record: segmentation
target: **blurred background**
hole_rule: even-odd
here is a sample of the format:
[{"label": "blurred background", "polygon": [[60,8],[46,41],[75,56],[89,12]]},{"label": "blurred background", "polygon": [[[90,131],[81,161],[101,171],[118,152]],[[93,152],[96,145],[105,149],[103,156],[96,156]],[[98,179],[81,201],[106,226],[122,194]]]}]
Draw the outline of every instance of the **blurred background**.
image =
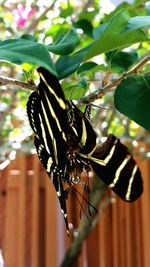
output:
[{"label": "blurred background", "polygon": [[[31,91],[10,85],[2,85],[0,96],[0,246],[1,252],[0,267],[56,267],[60,265],[67,249],[73,240],[66,236],[64,223],[54,189],[38,160],[33,143],[33,134],[28,122],[26,111],[26,103]],[[144,192],[141,198],[132,204],[125,203],[109,190],[100,206],[100,221],[94,230],[85,242],[79,259],[75,262],[74,267],[134,267],[150,267],[150,181],[149,177],[150,169],[150,135],[144,129],[128,118],[116,111],[113,102],[113,91],[94,103],[101,108],[92,107],[92,123],[97,133],[99,142],[103,142],[108,134],[112,133],[118,137],[127,145],[134,155],[141,169],[144,183]],[[39,42],[47,44],[54,42],[60,33],[65,33],[73,26],[82,38],[79,44],[78,49],[90,43],[92,39],[91,33],[93,28],[104,22],[108,21],[114,13],[124,7],[131,16],[138,16],[149,15],[150,8],[149,1],[119,1],[115,0],[85,1],[28,1],[2,0],[0,4],[0,40],[18,38],[24,34],[33,36]],[[88,84],[87,94],[98,88],[102,84],[117,77],[123,72],[127,71],[143,55],[149,51],[150,45],[147,41],[141,44],[136,44],[121,52],[115,60],[111,61],[111,54],[107,53],[94,58],[96,64],[101,66],[93,72],[82,73],[80,77]],[[0,68],[0,75],[24,81],[32,80],[32,64],[25,63],[20,66],[1,61]],[[69,218],[76,229],[79,224],[80,207],[71,194],[68,201]],[[77,81],[78,77],[74,74],[61,82],[64,89],[70,81]],[[144,67],[144,72],[149,72],[149,63]],[[55,62],[58,57],[52,53],[52,58]],[[36,84],[38,77],[34,77]],[[149,34],[149,28],[146,33]]]}]

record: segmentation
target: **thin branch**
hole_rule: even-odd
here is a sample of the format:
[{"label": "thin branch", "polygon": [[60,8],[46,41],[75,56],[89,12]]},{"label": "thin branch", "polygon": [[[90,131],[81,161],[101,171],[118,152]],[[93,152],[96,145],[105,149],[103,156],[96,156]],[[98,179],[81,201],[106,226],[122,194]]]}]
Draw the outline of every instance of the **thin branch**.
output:
[{"label": "thin branch", "polygon": [[[122,74],[119,78],[115,79],[111,82],[102,87],[97,89],[94,93],[90,94],[87,96],[79,99],[78,104],[78,105],[85,104],[92,102],[97,99],[101,98],[103,96],[108,92],[109,92],[115,87],[119,85],[123,79],[131,75],[136,74],[137,74],[142,67],[150,60],[150,53],[149,53],[141,59],[133,68],[125,73]],[[23,82],[15,79],[2,76],[0,76],[0,85],[13,85],[27,89],[31,90],[32,91],[37,90],[37,86],[35,84]]]},{"label": "thin branch", "polygon": [[105,85],[105,86],[99,88],[94,92],[85,97],[79,99],[81,100],[78,101],[78,105],[85,104],[87,104],[96,100],[102,97],[108,92],[110,92],[113,88],[118,86],[121,82],[122,80],[131,75],[136,74],[137,74],[142,67],[150,60],[150,53],[149,53],[143,57],[135,66],[128,71],[122,74],[119,78],[115,79],[111,82],[110,83]]},{"label": "thin branch", "polygon": [[13,85],[19,87],[20,87],[31,90],[32,91],[37,90],[37,89],[36,85],[32,83],[28,83],[21,81],[15,79],[2,76],[0,76],[0,85]]},{"label": "thin branch", "polygon": [[[96,225],[95,220],[94,222],[95,216],[95,210],[93,209],[91,209],[91,223],[93,220],[94,224],[92,227],[89,222],[89,221],[85,215],[83,218],[82,218],[78,232],[78,236],[77,236],[72,244],[68,250],[62,263],[60,266],[61,267],[68,267],[72,266],[73,263],[80,253],[82,248],[82,245],[85,239]],[[107,186],[97,177],[95,177],[95,182],[93,186],[93,190],[91,194],[90,203],[96,208],[101,201],[105,194],[105,193]]]}]

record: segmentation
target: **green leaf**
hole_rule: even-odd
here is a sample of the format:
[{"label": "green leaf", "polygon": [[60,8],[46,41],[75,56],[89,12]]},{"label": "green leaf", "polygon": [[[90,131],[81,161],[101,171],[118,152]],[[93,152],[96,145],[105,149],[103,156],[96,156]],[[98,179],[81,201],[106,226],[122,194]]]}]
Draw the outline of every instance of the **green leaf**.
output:
[{"label": "green leaf", "polygon": [[73,53],[72,52],[78,44],[80,40],[80,39],[77,33],[74,29],[72,29],[68,31],[66,35],[63,34],[59,35],[56,41],[56,42],[53,43],[47,46],[49,51],[50,51],[56,54],[63,55],[67,55],[71,53]]},{"label": "green leaf", "polygon": [[122,49],[131,45],[135,43],[144,41],[149,40],[147,35],[141,30],[138,29],[131,31],[124,32],[128,24],[129,19],[129,15],[123,10],[121,10],[115,15],[105,27],[100,29],[100,35],[99,37],[92,46],[89,50],[85,56],[84,60],[88,59],[97,55],[103,53],[117,49]]},{"label": "green leaf", "polygon": [[60,15],[59,16],[63,18],[67,18],[67,17],[72,15],[74,11],[73,7],[70,6],[66,8],[61,10]]},{"label": "green leaf", "polygon": [[45,29],[45,33],[44,31],[45,37],[51,36],[50,37],[55,41],[57,40],[58,36],[62,34],[66,34],[69,30],[70,29],[70,25],[64,22],[63,24],[61,23],[59,23],[51,25],[49,29]]},{"label": "green leaf", "polygon": [[84,33],[90,36],[92,36],[93,27],[90,21],[86,19],[82,19],[74,23],[74,27],[82,29]]},{"label": "green leaf", "polygon": [[133,17],[128,20],[128,23],[125,29],[125,32],[133,31],[140,28],[145,27],[150,25],[150,16],[135,16],[137,17]]},{"label": "green leaf", "polygon": [[118,69],[120,71],[127,71],[138,59],[138,55],[136,51],[134,50],[129,51],[131,52],[121,51],[115,51],[117,50],[110,52],[106,53],[106,59],[109,65],[111,65],[111,69]]},{"label": "green leaf", "polygon": [[82,54],[76,54],[72,56],[64,56],[60,57],[56,63],[55,68],[56,66],[56,70],[59,76],[59,79],[62,79],[70,75],[77,69],[80,64],[81,60],[82,60],[83,56]]},{"label": "green leaf", "polygon": [[33,35],[27,34],[23,34],[21,37],[21,39],[25,39],[30,41],[37,42],[37,38]]},{"label": "green leaf", "polygon": [[85,78],[81,78],[77,84],[77,86],[81,88],[86,89],[88,88],[88,86],[87,82]]},{"label": "green leaf", "polygon": [[84,97],[88,89],[87,82],[84,78],[81,78],[79,82],[78,83],[67,86],[66,85],[64,89],[63,87],[64,95],[65,93],[65,98],[69,100],[76,100],[82,97]]},{"label": "green leaf", "polygon": [[144,10],[144,5],[141,5],[141,3],[136,3],[131,5],[131,4],[124,1],[125,2],[123,2],[119,5],[117,5],[115,9],[110,13],[106,15],[105,16],[103,20],[104,23],[109,22],[112,17],[114,17],[115,14],[117,14],[117,12],[123,9],[127,11],[131,17],[137,16],[140,15],[146,15],[145,8]]},{"label": "green leaf", "polygon": [[57,76],[55,69],[50,57],[49,53],[47,49],[44,45],[34,42],[24,39],[19,38],[21,39],[15,39],[7,40],[0,42],[0,60],[8,61],[12,63],[20,65],[24,63],[31,63],[40,66],[44,67],[56,76]]},{"label": "green leaf", "polygon": [[119,85],[115,91],[114,98],[114,102],[116,107],[120,112],[124,114],[149,131],[150,131],[150,74],[146,74],[143,76],[131,76],[123,80],[120,85]]},{"label": "green leaf", "polygon": [[87,63],[83,63],[78,69],[77,72],[78,74],[89,71],[95,67],[99,65],[98,64],[94,62],[85,62]]},{"label": "green leaf", "polygon": [[108,23],[104,23],[99,26],[93,29],[93,35],[94,39],[99,39],[102,35],[108,26]]},{"label": "green leaf", "polygon": [[88,50],[92,46],[88,46],[85,48],[80,50],[76,53],[70,56],[61,56],[57,61],[55,66],[58,74],[59,75],[59,79],[62,79],[70,75],[75,71],[76,71],[83,59]]}]

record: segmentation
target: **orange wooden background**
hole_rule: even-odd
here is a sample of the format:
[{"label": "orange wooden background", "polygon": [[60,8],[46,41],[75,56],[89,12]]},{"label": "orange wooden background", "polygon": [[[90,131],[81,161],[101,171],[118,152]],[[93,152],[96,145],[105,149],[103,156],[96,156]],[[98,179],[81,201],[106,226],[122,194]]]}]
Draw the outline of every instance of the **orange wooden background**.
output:
[{"label": "orange wooden background", "polygon": [[[58,267],[63,259],[66,249],[70,246],[70,241],[66,235],[64,223],[54,188],[41,167],[36,155],[32,156],[21,155],[0,173],[0,247],[2,249],[6,267]],[[99,223],[84,244],[81,255],[78,260],[74,263],[74,267],[150,267],[150,170],[150,161],[144,160],[139,163],[143,174],[144,186],[144,191],[143,195],[139,200],[132,204],[128,204],[117,198],[115,202],[109,205],[102,216]],[[70,216],[75,215],[78,208],[73,197],[72,197],[69,204],[70,208]],[[79,220],[74,217],[74,221]]]}]

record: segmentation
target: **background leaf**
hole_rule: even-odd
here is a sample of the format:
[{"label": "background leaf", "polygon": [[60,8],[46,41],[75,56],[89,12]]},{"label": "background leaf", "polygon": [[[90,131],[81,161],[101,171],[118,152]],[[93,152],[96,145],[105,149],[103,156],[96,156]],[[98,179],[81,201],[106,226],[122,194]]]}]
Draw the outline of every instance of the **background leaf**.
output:
[{"label": "background leaf", "polygon": [[77,73],[79,74],[83,72],[86,72],[92,69],[97,66],[98,66],[98,64],[94,62],[86,62],[84,63],[78,68]]},{"label": "background leaf", "polygon": [[75,23],[74,22],[74,27],[77,28],[79,28],[83,30],[84,34],[86,34],[90,36],[92,36],[93,27],[90,21],[86,19],[82,19],[80,20]]},{"label": "background leaf", "polygon": [[133,17],[129,19],[128,24],[125,30],[126,32],[133,31],[133,30],[148,26],[150,25],[150,16],[135,16],[137,17]]},{"label": "background leaf", "polygon": [[75,48],[78,44],[80,40],[80,39],[76,31],[73,28],[69,31],[68,31],[66,35],[60,34],[55,42],[47,46],[49,51],[53,52],[53,53],[61,55],[67,55],[71,53]]},{"label": "background leaf", "polygon": [[150,74],[146,74],[143,76],[132,76],[125,79],[120,84],[115,91],[114,98],[114,102],[116,107],[119,111],[127,116],[146,129],[150,131]]},{"label": "background leaf", "polygon": [[59,74],[59,79],[65,78],[71,74],[76,71],[83,59],[86,53],[90,48],[92,46],[88,46],[85,48],[80,50],[76,53],[70,56],[61,56],[57,61],[55,66],[58,74]]},{"label": "background leaf", "polygon": [[65,87],[63,87],[64,95],[65,93],[65,98],[69,100],[76,100],[80,98],[85,96],[86,93],[88,88],[87,83],[87,81],[83,78],[81,78],[78,83],[67,86],[65,84]]},{"label": "background leaf", "polygon": [[8,61],[12,63],[20,65],[23,63],[31,63],[40,66],[44,67],[56,76],[57,76],[54,66],[52,62],[48,51],[44,45],[25,39],[15,39],[7,40],[0,42],[0,60]]},{"label": "background leaf", "polygon": [[138,59],[138,55],[136,51],[137,50],[131,50],[130,52],[122,51],[115,51],[117,50],[110,52],[106,53],[106,59],[111,68],[114,69],[121,71],[127,71]]},{"label": "background leaf", "polygon": [[[135,43],[140,42],[147,40],[148,40],[148,36],[141,30],[137,29],[133,29],[132,31],[128,31],[124,32],[127,27],[129,19],[129,17],[128,13],[123,10],[121,10],[111,19],[109,23],[104,26],[100,26],[99,38],[98,38],[86,54],[84,59],[88,59],[97,55],[103,53],[117,49],[122,49]],[[98,35],[98,30],[96,34]]]}]

